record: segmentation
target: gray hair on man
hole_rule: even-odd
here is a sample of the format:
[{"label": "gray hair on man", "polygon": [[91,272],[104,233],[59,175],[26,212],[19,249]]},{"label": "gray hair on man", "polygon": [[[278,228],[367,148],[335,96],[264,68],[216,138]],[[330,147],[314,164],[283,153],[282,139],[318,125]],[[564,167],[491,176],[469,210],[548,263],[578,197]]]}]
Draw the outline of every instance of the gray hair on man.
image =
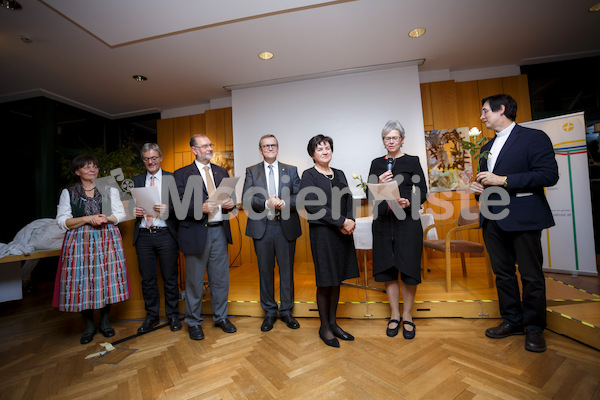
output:
[{"label": "gray hair on man", "polygon": [[143,158],[143,153],[145,153],[151,150],[155,150],[158,153],[159,157],[162,157],[162,153],[159,147],[156,143],[145,143],[142,147],[140,151],[140,154]]}]

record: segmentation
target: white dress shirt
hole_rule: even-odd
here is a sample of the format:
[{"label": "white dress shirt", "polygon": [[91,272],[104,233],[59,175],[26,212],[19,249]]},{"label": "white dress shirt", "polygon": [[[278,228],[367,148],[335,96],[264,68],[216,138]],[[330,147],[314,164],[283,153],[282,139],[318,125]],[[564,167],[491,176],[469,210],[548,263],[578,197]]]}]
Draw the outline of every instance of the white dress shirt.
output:
[{"label": "white dress shirt", "polygon": [[[56,220],[60,228],[64,230],[69,230],[66,224],[67,219],[73,218],[69,192],[68,189],[63,189],[59,201]],[[119,191],[116,188],[110,187],[110,194],[111,212],[116,218],[118,223],[126,219],[126,214],[122,203],[120,199]]]},{"label": "white dress shirt", "polygon": [[[216,190],[217,186],[215,180],[214,182],[214,177],[210,163],[206,165],[199,162],[195,159],[194,161],[201,174],[204,184],[208,192],[208,188],[206,185],[206,181],[207,179],[205,173],[204,167],[207,166],[209,167],[210,178],[212,181]],[[218,205],[218,210],[215,211],[208,216],[208,222],[219,222],[223,221],[223,218],[221,205]]]},{"label": "white dress shirt", "polygon": [[487,162],[488,171],[493,172],[497,159],[501,151],[509,136],[516,124],[514,122],[503,130],[497,134],[493,144],[490,150],[490,153],[488,157]]},{"label": "white dress shirt", "polygon": [[[162,179],[163,175],[162,173],[162,169],[159,169],[154,176],[154,186],[159,188],[158,189],[161,196],[161,204],[162,202]],[[159,217],[155,216],[152,220],[152,226],[157,227],[167,227],[166,222]],[[145,182],[145,187],[151,187],[151,178],[153,175],[147,172]],[[146,222],[146,217],[143,217],[140,224],[140,228],[147,228],[148,226]],[[153,215],[156,214],[151,210],[146,210]]]},{"label": "white dress shirt", "polygon": [[[271,164],[269,164],[265,161],[263,161],[267,185],[267,193],[270,193],[269,180],[269,173],[270,175],[269,165],[273,165],[273,170],[275,185],[274,191],[277,195],[279,192],[279,187],[278,189],[279,180],[279,176],[278,161],[276,160]],[[265,208],[269,208],[267,205],[268,197],[265,203]]]}]

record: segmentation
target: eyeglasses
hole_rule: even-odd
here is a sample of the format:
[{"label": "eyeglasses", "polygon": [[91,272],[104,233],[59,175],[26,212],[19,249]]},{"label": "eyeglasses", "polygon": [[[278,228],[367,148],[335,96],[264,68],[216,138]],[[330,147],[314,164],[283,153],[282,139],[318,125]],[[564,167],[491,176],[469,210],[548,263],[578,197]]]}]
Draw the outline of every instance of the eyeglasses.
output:
[{"label": "eyeglasses", "polygon": [[212,143],[208,144],[207,144],[199,146],[193,146],[193,147],[199,148],[203,150],[210,149],[208,148],[213,148],[214,146],[214,144]]},{"label": "eyeglasses", "polygon": [[155,162],[159,160],[159,157],[155,156],[151,157],[143,157],[142,160],[145,163],[151,162],[149,161]]},{"label": "eyeglasses", "polygon": [[396,142],[400,141],[401,137],[399,136],[388,136],[383,139],[383,141],[387,143],[388,142],[392,142],[392,141]]},{"label": "eyeglasses", "polygon": [[276,144],[265,144],[260,146],[264,149],[274,149],[278,147],[278,145]]}]

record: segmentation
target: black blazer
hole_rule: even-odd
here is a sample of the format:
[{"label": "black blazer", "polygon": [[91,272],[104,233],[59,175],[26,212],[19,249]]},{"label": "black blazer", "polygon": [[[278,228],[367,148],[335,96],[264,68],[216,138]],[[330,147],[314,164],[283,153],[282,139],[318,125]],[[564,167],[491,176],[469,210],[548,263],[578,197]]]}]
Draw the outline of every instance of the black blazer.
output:
[{"label": "black blazer", "polygon": [[[194,201],[199,192],[194,191],[188,208],[186,217],[179,221],[179,229],[178,234],[180,250],[185,254],[201,254],[205,245],[207,233],[208,215],[199,210],[202,216],[199,220],[194,219]],[[175,171],[174,176],[180,200],[182,200],[190,177],[195,176],[202,177],[194,161],[192,164],[181,168]],[[218,187],[222,180],[229,176],[226,169],[211,163],[211,167],[215,187]],[[223,210],[223,221],[222,228],[226,236],[228,243],[232,245],[232,238],[227,213],[232,210]],[[203,184],[202,197],[200,207],[208,199],[208,195],[205,184]],[[190,190],[192,189],[190,184]]]},{"label": "black blazer", "polygon": [[[554,186],[559,179],[558,168],[552,143],[550,139],[543,131],[524,127],[516,125],[502,148],[494,167],[493,173],[502,176],[507,176],[507,190],[510,197],[508,206],[493,206],[489,207],[493,214],[499,213],[506,209],[510,212],[505,218],[497,220],[499,227],[505,231],[541,230],[555,225],[553,216],[544,193],[544,187]],[[487,171],[487,160],[481,157],[479,161],[481,171]],[[480,151],[490,150],[495,138],[484,145]],[[491,195],[489,200],[498,200],[499,196]],[[485,217],[482,212],[481,223],[483,224]]]},{"label": "black blazer", "polygon": [[[165,203],[169,209],[169,215],[166,221],[167,228],[170,233],[177,242],[178,237],[177,230],[177,220],[173,212],[172,207],[172,203],[169,198]],[[142,174],[138,175],[133,178],[134,187],[145,187],[145,184],[147,173]],[[133,237],[133,245],[135,246],[138,236],[139,232],[139,228],[142,218],[136,218],[136,222]],[[173,173],[162,170],[162,175],[173,175]]]},{"label": "black blazer", "polygon": [[[296,198],[300,185],[300,179],[296,167],[278,162],[279,168],[279,174],[278,197],[285,201],[285,208],[280,212],[282,213],[281,224],[284,235],[288,241],[296,240],[301,234],[301,230],[299,218],[296,209]],[[244,206],[250,205],[251,209],[257,213],[262,213],[265,209],[265,203],[267,196],[268,189],[264,166],[264,162],[259,163],[246,169],[246,175],[243,190],[243,202]],[[260,219],[256,219],[248,218],[246,229],[246,235],[255,239],[259,239],[263,237],[266,230],[267,220],[266,216]],[[248,191],[254,187],[264,189],[257,193],[252,193]]]}]

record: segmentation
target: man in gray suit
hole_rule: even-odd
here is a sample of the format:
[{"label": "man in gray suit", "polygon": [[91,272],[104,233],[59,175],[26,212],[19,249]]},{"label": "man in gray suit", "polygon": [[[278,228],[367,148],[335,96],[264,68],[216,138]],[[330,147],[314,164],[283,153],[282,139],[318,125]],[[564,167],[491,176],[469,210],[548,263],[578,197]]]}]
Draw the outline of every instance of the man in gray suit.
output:
[{"label": "man in gray suit", "polygon": [[[196,134],[190,140],[190,148],[195,157],[193,163],[175,171],[174,176],[180,198],[183,201],[188,183],[193,187],[193,181],[200,176],[203,183],[201,192],[193,191],[185,219],[179,221],[179,246],[185,257],[186,271],[185,321],[189,327],[189,335],[192,340],[203,340],[204,335],[201,325],[204,320],[201,315],[204,277],[208,274],[212,310],[214,324],[227,333],[236,333],[236,328],[228,318],[229,269],[228,246],[232,241],[227,213],[234,209],[234,201],[229,197],[220,204],[208,200],[224,178],[229,177],[227,170],[210,162],[213,157],[213,143],[206,135]],[[200,210],[195,210],[196,197],[201,197],[198,203],[202,205]],[[197,220],[196,214],[202,215]]]},{"label": "man in gray suit", "polygon": [[[292,314],[294,299],[293,269],[296,239],[301,235],[300,221],[296,209],[296,196],[299,190],[300,180],[296,167],[277,162],[278,142],[274,135],[264,135],[259,142],[259,151],[265,160],[247,169],[243,192],[243,205],[248,214],[246,235],[253,238],[259,268],[261,305],[266,315],[261,327],[261,331],[270,331],[275,323],[278,311],[282,321],[291,329],[299,329],[299,324]],[[274,275],[275,257],[279,266],[280,284],[280,307],[275,300]]]}]

